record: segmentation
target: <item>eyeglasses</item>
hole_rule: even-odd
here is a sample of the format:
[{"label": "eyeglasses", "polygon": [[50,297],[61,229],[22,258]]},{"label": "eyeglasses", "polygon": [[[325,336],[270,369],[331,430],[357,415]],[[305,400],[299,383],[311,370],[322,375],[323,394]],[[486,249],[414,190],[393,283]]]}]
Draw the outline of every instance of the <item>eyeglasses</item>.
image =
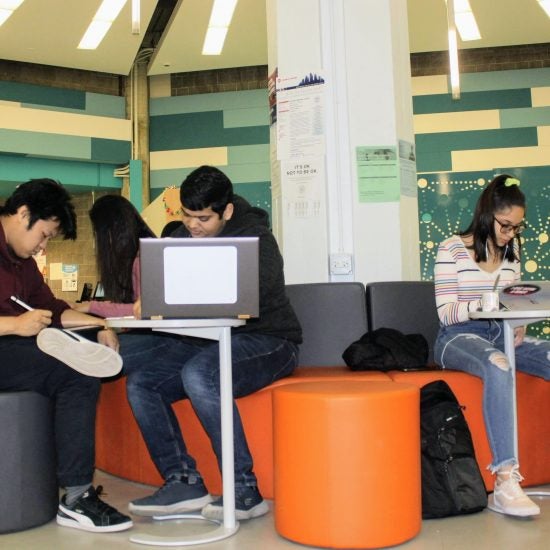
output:
[{"label": "eyeglasses", "polygon": [[516,235],[517,235],[523,232],[525,228],[525,224],[523,222],[519,224],[515,225],[511,224],[505,224],[501,222],[495,217],[494,216],[494,220],[499,224],[500,228],[500,232],[506,234],[512,232]]}]

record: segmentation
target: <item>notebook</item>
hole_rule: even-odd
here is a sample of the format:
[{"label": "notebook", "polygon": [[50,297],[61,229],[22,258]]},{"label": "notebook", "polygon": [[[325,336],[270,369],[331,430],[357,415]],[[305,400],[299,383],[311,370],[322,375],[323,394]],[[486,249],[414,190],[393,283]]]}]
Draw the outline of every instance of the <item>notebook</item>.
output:
[{"label": "notebook", "polygon": [[550,281],[521,281],[504,287],[500,292],[499,299],[501,304],[505,309],[518,311],[533,310],[550,310]]},{"label": "notebook", "polygon": [[141,319],[200,318],[235,318],[246,319],[259,316],[259,237],[241,237],[237,238],[195,238],[140,239],[141,291]]}]

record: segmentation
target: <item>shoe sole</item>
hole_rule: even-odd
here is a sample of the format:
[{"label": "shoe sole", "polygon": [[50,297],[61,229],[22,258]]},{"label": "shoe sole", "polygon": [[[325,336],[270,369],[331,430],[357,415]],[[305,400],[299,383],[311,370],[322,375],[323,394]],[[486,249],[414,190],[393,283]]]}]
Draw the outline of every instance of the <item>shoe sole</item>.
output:
[{"label": "shoe sole", "polygon": [[[235,519],[239,521],[247,520],[262,516],[269,512],[269,508],[266,502],[263,501],[248,510],[243,510],[235,509]],[[208,505],[200,512],[205,518],[213,520],[222,521],[223,519],[223,506]]]},{"label": "shoe sole", "polygon": [[[65,527],[73,528],[90,532],[116,532],[130,529],[134,525],[131,520],[123,523],[106,526],[97,526],[93,524],[89,525],[81,523],[78,519],[70,517],[64,517],[57,514],[56,521],[58,525]],[[65,509],[62,511],[66,514],[70,514],[71,512]]]},{"label": "shoe sole", "polygon": [[526,510],[507,511],[496,503],[495,503],[492,494],[488,501],[487,508],[492,511],[505,515],[519,517],[531,517],[536,516],[540,514],[540,509],[537,511],[530,512]]},{"label": "shoe sole", "polygon": [[199,509],[209,504],[213,500],[210,494],[195,499],[178,502],[171,505],[162,506],[156,505],[137,505],[131,502],[129,503],[128,508],[129,512],[141,516],[155,516],[170,515],[180,513],[184,513]]},{"label": "shoe sole", "polygon": [[45,353],[54,357],[80,373],[88,376],[104,378],[114,376],[122,370],[122,357],[112,349],[104,345],[87,340],[73,332],[54,328],[45,328],[38,333],[36,341],[39,349]]}]

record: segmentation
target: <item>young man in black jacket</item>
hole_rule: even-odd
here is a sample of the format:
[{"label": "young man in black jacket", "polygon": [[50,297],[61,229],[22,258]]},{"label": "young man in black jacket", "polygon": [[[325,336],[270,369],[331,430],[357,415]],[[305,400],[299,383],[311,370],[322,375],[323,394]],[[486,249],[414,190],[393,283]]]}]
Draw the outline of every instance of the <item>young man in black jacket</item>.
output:
[{"label": "young man in black jacket", "polygon": [[[166,343],[161,360],[156,349],[155,357],[137,342],[140,336],[129,333],[121,335],[121,352],[128,377],[127,385],[129,401],[153,460],[166,483],[153,495],[130,502],[129,511],[142,515],[170,514],[200,508],[204,517],[223,520],[223,497],[213,502],[204,485],[194,459],[188,453],[177,421],[171,409],[171,403],[187,397],[208,434],[220,466],[221,454],[219,360],[218,343],[197,338],[160,336]],[[282,257],[268,224],[268,214],[263,210],[252,206],[244,199],[234,194],[231,182],[227,176],[215,167],[202,166],[191,173],[182,183],[180,191],[184,223],[171,237],[206,238],[243,237],[258,236],[260,245],[259,276],[260,310],[258,318],[250,320],[243,326],[232,329],[232,372],[234,397],[241,397],[257,391],[278,379],[290,375],[297,364],[301,328],[285,292]],[[258,490],[251,457],[238,411],[234,405],[235,508],[237,521],[264,515],[268,509]]]}]

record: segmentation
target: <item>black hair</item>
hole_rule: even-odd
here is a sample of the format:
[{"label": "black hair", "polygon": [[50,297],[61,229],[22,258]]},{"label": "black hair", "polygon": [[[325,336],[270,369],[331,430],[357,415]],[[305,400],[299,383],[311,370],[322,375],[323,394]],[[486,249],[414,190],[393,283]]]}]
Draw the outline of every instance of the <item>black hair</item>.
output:
[{"label": "black hair", "polygon": [[[513,246],[498,247],[496,238],[494,220],[495,214],[509,209],[515,205],[525,210],[526,203],[524,194],[519,188],[519,181],[509,174],[502,174],[494,177],[483,191],[476,204],[472,221],[466,230],[458,233],[459,236],[471,235],[475,261],[479,263],[487,260],[487,242],[491,240],[495,251],[501,258],[512,262],[520,260]],[[517,233],[514,237],[518,245],[517,250],[521,250],[521,240]]]},{"label": "black hair", "polygon": [[77,236],[77,220],[71,197],[65,188],[57,181],[47,178],[30,180],[18,186],[0,209],[0,215],[14,215],[21,206],[26,206],[29,212],[29,222],[28,229],[31,229],[38,220],[54,220],[59,222],[59,231],[65,239],[75,240]]},{"label": "black hair", "polygon": [[154,233],[148,226],[132,203],[120,195],[104,195],[96,200],[89,213],[93,228],[96,245],[96,254],[100,278],[105,291],[105,297],[114,302],[121,303],[132,303],[134,299],[134,291],[132,281],[132,269],[134,261],[139,252],[139,238],[155,237]]},{"label": "black hair", "polygon": [[229,178],[220,170],[215,167],[203,165],[193,171],[185,178],[180,187],[180,200],[183,207],[189,210],[194,211],[204,210],[210,207],[220,218],[228,204],[233,202],[233,187]]},{"label": "black hair", "polygon": [[163,228],[161,232],[161,238],[169,237],[174,231],[183,225],[183,222],[179,220],[172,220],[167,223]]}]

